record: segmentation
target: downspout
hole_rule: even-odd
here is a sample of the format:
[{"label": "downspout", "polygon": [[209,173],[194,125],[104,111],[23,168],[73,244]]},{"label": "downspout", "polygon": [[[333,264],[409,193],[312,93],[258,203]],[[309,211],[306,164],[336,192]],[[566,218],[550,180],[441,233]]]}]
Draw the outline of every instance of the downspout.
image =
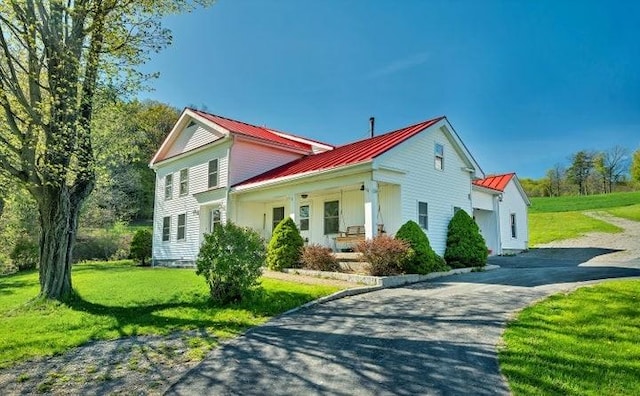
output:
[{"label": "downspout", "polygon": [[502,194],[500,194],[495,196],[493,200],[494,202],[494,211],[496,219],[496,233],[498,250],[497,255],[503,255],[501,228],[500,202],[501,200]]}]

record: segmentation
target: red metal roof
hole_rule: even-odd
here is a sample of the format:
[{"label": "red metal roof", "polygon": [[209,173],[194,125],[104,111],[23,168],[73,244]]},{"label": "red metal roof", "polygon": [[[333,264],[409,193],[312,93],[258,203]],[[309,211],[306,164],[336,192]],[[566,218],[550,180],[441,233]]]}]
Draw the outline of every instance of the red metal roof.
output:
[{"label": "red metal roof", "polygon": [[279,144],[300,149],[307,151],[311,151],[311,145],[286,138],[272,132],[265,127],[261,127],[249,124],[231,119],[215,115],[198,110],[189,109],[198,115],[223,127],[231,132],[273,142]]},{"label": "red metal roof", "polygon": [[440,117],[422,122],[395,131],[336,147],[335,149],[317,154],[306,156],[264,173],[251,178],[240,183],[235,186],[260,182],[314,171],[325,170],[367,162],[380,155],[443,119],[446,117]]},{"label": "red metal roof", "polygon": [[483,187],[492,189],[503,192],[509,182],[513,177],[516,173],[507,173],[509,174],[494,175],[490,175],[483,179],[474,180],[472,184]]}]

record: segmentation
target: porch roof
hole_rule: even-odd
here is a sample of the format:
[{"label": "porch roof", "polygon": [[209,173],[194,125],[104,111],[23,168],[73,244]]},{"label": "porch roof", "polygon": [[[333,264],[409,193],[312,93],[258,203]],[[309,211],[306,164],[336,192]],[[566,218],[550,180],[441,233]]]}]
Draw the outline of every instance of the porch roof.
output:
[{"label": "porch roof", "polygon": [[424,121],[398,130],[397,130],[337,147],[335,149],[317,154],[309,155],[293,161],[236,184],[234,187],[264,182],[304,174],[312,174],[318,171],[326,171],[356,164],[369,162],[387,151],[445,118],[444,116]]},{"label": "porch roof", "polygon": [[499,191],[503,192],[509,182],[513,177],[516,173],[507,173],[509,174],[493,175],[489,176],[483,179],[474,180],[473,183],[474,185]]}]

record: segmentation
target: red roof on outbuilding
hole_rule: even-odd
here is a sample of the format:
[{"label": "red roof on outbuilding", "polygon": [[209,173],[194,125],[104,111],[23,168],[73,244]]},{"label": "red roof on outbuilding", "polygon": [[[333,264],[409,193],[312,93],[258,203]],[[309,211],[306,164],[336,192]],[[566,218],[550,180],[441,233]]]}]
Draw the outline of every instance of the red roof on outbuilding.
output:
[{"label": "red roof on outbuilding", "polygon": [[473,183],[478,186],[488,188],[499,191],[503,192],[509,182],[513,177],[516,173],[507,173],[509,174],[496,175],[492,175],[487,177],[483,179],[474,180]]},{"label": "red roof on outbuilding", "polygon": [[445,118],[446,117],[438,117],[394,131],[341,146],[336,147],[335,149],[317,154],[306,156],[244,181],[236,185],[245,185],[314,171],[325,170],[367,162],[378,156]]},{"label": "red roof on outbuilding", "polygon": [[304,150],[311,151],[311,146],[308,144],[283,137],[274,133],[265,127],[261,127],[219,116],[198,110],[190,109],[192,111],[196,114],[225,128],[231,132],[243,135],[273,142],[279,144]]}]

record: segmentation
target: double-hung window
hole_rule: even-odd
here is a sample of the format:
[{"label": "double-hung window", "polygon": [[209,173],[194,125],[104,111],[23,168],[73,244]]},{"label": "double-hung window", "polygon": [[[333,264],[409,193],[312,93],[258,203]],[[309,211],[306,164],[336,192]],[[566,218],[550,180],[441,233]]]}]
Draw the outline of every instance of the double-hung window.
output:
[{"label": "double-hung window", "polygon": [[301,205],[299,209],[300,226],[300,230],[303,231],[308,231],[309,229],[309,215],[310,217],[309,209],[309,205]]},{"label": "double-hung window", "polygon": [[210,160],[208,164],[208,188],[212,188],[217,187],[219,182],[218,173],[218,164],[219,162],[217,158],[216,159]]},{"label": "double-hung window", "polygon": [[186,214],[180,214],[178,215],[177,234],[177,240],[185,240],[186,236]]},{"label": "double-hung window", "polygon": [[324,203],[324,235],[337,234],[339,231],[339,201],[329,201]]},{"label": "double-hung window", "polygon": [[426,230],[428,230],[428,203],[426,202],[418,202],[418,223],[420,227]]},{"label": "double-hung window", "polygon": [[221,213],[220,209],[213,209],[211,212],[211,216],[210,231],[213,232],[217,227],[221,226]]},{"label": "double-hung window", "polygon": [[272,231],[275,230],[276,226],[284,219],[284,206],[280,207],[274,207],[272,211]]},{"label": "double-hung window", "polygon": [[168,217],[163,217],[162,234],[162,241],[165,242],[169,241],[170,239],[171,217],[170,216],[166,216]]},{"label": "double-hung window", "polygon": [[165,176],[165,200],[169,200],[172,198],[173,194],[173,174],[169,174]]},{"label": "double-hung window", "polygon": [[434,147],[434,163],[435,169],[439,170],[443,170],[444,168],[444,147],[442,144],[436,143]]},{"label": "double-hung window", "polygon": [[182,169],[180,172],[180,183],[179,190],[180,196],[183,196],[188,194],[188,169]]}]

